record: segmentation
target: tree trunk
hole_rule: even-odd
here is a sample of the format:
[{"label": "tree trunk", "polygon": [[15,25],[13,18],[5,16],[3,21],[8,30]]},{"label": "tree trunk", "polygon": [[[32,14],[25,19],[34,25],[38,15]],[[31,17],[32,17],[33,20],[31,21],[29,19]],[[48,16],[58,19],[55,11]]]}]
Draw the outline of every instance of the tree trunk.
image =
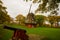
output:
[{"label": "tree trunk", "polygon": [[53,24],[51,22],[51,27],[53,27]]},{"label": "tree trunk", "polygon": [[20,20],[19,23],[20,25]]},{"label": "tree trunk", "polygon": [[57,28],[59,25],[58,20],[57,22]]}]

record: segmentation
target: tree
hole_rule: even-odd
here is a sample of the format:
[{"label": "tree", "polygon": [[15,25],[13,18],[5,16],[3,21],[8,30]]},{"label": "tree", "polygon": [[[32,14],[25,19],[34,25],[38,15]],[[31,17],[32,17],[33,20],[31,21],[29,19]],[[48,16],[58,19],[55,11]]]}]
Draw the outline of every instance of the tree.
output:
[{"label": "tree", "polygon": [[[60,22],[60,16],[56,16],[59,18],[57,18],[57,22]],[[59,25],[58,24],[58,26],[59,26]]]},{"label": "tree", "polygon": [[57,16],[58,14],[57,10],[53,10],[55,11],[51,11],[50,16]]},{"label": "tree", "polygon": [[41,15],[36,15],[35,18],[38,25],[39,23],[39,26],[42,26],[46,18],[45,16]]},{"label": "tree", "polygon": [[10,15],[6,15],[5,18],[5,22],[9,24],[10,23],[12,19],[11,19]]},{"label": "tree", "polygon": [[59,26],[60,18],[60,16],[49,16],[48,19],[50,20],[48,20],[51,24],[51,26],[52,28],[54,23],[55,25],[53,26],[58,27]]},{"label": "tree", "polygon": [[56,27],[59,27],[60,17],[60,16],[55,16],[56,23]]},{"label": "tree", "polygon": [[[0,23],[3,23],[6,22],[7,20],[10,20],[10,19],[7,19],[11,17],[7,14],[6,7],[3,6],[3,2],[0,0]],[[7,18],[7,17],[9,17]]]},{"label": "tree", "polygon": [[48,17],[49,20],[47,20],[51,23],[51,27],[53,27],[53,25],[56,21],[56,16],[48,16]]},{"label": "tree", "polygon": [[[60,0],[25,0],[26,2],[31,1],[33,2],[31,3],[38,3],[39,5],[36,11],[34,12],[43,12],[41,13],[48,12],[52,12],[52,13],[57,15],[57,10],[59,10],[58,5],[59,7]],[[55,19],[52,17],[51,17],[50,19]],[[50,20],[52,24],[54,22],[51,21],[52,20]]]},{"label": "tree", "polygon": [[16,20],[18,23],[19,24],[23,25],[25,21],[25,17],[22,15],[20,14],[16,16]]},{"label": "tree", "polygon": [[28,1],[32,1],[34,3],[38,3],[39,5],[36,11],[36,12],[41,11],[42,12],[46,12],[58,9],[58,8],[60,1],[60,0],[24,0],[28,2]]},{"label": "tree", "polygon": [[52,17],[51,21],[56,21],[54,22],[56,27],[58,26],[59,21],[57,20],[59,20],[58,16],[59,18],[58,14],[59,13],[55,10],[51,12],[50,15]]}]

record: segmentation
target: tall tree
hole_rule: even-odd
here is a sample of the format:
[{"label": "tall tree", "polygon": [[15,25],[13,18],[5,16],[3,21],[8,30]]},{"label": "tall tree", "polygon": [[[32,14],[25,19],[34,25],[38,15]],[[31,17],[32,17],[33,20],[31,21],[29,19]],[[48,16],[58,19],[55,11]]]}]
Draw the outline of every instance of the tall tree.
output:
[{"label": "tall tree", "polygon": [[18,23],[19,24],[23,25],[25,21],[25,17],[22,15],[20,14],[16,16],[16,20]]},{"label": "tall tree", "polygon": [[[34,12],[40,12],[44,13],[45,12],[51,12],[53,14],[57,15],[57,13],[58,15],[57,10],[59,10],[58,5],[59,7],[60,0],[25,0],[26,2],[31,1],[33,2],[31,3],[38,3],[39,5],[36,11]],[[53,23],[52,20],[53,19],[55,18],[53,17],[49,17],[51,24]]]},{"label": "tall tree", "polygon": [[50,15],[53,16],[57,16],[58,14],[57,10],[53,10],[55,11],[51,11]]},{"label": "tall tree", "polygon": [[36,12],[41,11],[42,12],[46,12],[58,9],[58,8],[60,1],[60,0],[24,0],[28,2],[28,1],[32,1],[34,3],[38,3],[39,5],[36,11]]},{"label": "tall tree", "polygon": [[[51,12],[50,15],[51,16],[53,17],[51,18],[53,18],[55,22],[54,22],[57,27],[59,23],[58,19],[59,20],[58,16],[59,18],[57,10],[55,10]],[[50,20],[54,21],[52,19]]]},{"label": "tall tree", "polygon": [[0,0],[0,23],[3,23],[8,20],[7,17],[9,18],[11,16],[8,16],[6,9],[7,8],[3,6],[3,2]]},{"label": "tall tree", "polygon": [[40,15],[36,15],[35,18],[38,25],[39,23],[39,26],[42,26],[46,18],[46,16]]},{"label": "tall tree", "polygon": [[56,23],[56,27],[59,27],[60,17],[60,16],[55,16]]},{"label": "tall tree", "polygon": [[49,23],[50,21],[51,26],[52,28],[55,21],[55,17],[53,16],[48,16],[49,21],[48,19]]}]

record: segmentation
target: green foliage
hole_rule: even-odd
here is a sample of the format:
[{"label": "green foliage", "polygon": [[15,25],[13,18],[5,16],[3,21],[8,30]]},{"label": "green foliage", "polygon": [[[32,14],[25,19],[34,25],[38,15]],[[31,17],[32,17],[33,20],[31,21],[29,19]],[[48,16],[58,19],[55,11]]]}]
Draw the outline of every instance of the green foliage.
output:
[{"label": "green foliage", "polygon": [[[58,15],[58,12],[55,10],[50,13],[50,14],[54,16],[56,16]],[[55,14],[56,15],[54,15],[54,14]]]},{"label": "green foliage", "polygon": [[55,10],[51,12],[48,18],[50,23],[51,23],[51,27],[54,23],[56,27],[60,26],[57,24],[59,24],[59,20],[60,20],[58,15],[57,17],[58,14],[59,13]]},{"label": "green foliage", "polygon": [[[47,28],[43,27],[31,28],[27,28],[26,26],[14,25],[9,25],[12,27],[16,28],[25,29],[27,32],[27,34],[33,34],[40,35],[41,38],[41,36],[48,37],[43,39],[43,40],[47,39],[45,40],[51,40],[49,39],[54,40],[60,40],[60,29],[58,28]],[[3,29],[4,31],[5,36],[4,34],[3,39],[4,40],[8,40],[12,37],[13,33],[13,31],[5,29]],[[0,32],[1,32],[1,31],[0,30]]]},{"label": "green foliage", "polygon": [[2,6],[3,4],[4,3],[0,0],[0,23],[3,23],[10,20],[10,16],[7,14],[6,7]]},{"label": "green foliage", "polygon": [[41,26],[45,20],[47,18],[45,16],[41,15],[36,15],[35,17],[37,24],[39,24]]},{"label": "green foliage", "polygon": [[[58,8],[60,1],[60,0],[30,0],[34,3],[39,3],[39,5],[36,11],[36,12],[40,11],[45,12],[51,11],[57,9],[58,9]],[[26,1],[28,2],[29,0]],[[41,4],[41,2],[42,2],[42,3]]]},{"label": "green foliage", "polygon": [[0,0],[0,4],[1,2],[2,4],[4,3]]},{"label": "green foliage", "polygon": [[48,18],[50,19],[48,20],[51,24],[51,28],[52,26],[55,21],[55,17],[53,16],[49,16]]},{"label": "green foliage", "polygon": [[3,30],[3,26],[4,25],[0,24],[0,40],[2,40],[5,34],[5,31]]},{"label": "green foliage", "polygon": [[26,18],[22,15],[20,14],[16,16],[16,22],[18,22],[18,24],[23,25],[24,25],[25,19]]},{"label": "green foliage", "polygon": [[[58,8],[59,4],[60,1],[58,0],[41,0],[44,2],[41,4],[39,4],[39,6],[37,10],[35,11],[40,11],[45,12],[54,10]],[[58,3],[58,1],[59,1],[59,2]],[[47,5],[48,5],[48,6],[47,7]]]}]

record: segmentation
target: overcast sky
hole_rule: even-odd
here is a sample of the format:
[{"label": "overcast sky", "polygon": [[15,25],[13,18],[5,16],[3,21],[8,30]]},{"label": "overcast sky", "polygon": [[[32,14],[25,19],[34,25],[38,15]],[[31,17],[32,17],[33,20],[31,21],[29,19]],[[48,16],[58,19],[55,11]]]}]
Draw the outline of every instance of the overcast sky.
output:
[{"label": "overcast sky", "polygon": [[[32,2],[24,2],[23,0],[2,0],[4,4],[7,7],[7,10],[9,14],[12,17],[15,18],[18,14],[22,14],[22,15],[26,16],[29,10],[29,9]],[[33,14],[37,7],[38,7],[37,3],[32,5],[31,12],[33,12]],[[60,5],[59,5],[59,9],[60,9]],[[44,14],[45,16],[46,14]],[[60,10],[59,10],[60,11]]]},{"label": "overcast sky", "polygon": [[[2,0],[4,4],[7,8],[7,10],[10,16],[14,18],[15,17],[19,14],[21,14],[25,16],[25,14],[26,16],[28,12],[31,4],[33,2],[27,2],[27,3],[22,0]],[[35,6],[38,4],[33,4],[32,8],[31,9],[32,12],[34,12],[38,6]]]}]

